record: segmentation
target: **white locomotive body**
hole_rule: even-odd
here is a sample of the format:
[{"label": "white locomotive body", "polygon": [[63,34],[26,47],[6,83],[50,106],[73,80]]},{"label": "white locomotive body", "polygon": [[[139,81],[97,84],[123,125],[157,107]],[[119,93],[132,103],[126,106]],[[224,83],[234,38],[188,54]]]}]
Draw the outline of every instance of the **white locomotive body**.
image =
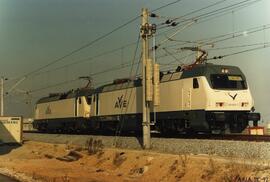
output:
[{"label": "white locomotive body", "polygon": [[[244,75],[239,68],[232,66],[228,66],[208,64],[200,64],[189,70],[185,70],[173,73],[161,74],[160,79],[160,105],[156,107],[151,106],[151,120],[155,120],[154,127],[161,132],[181,132],[185,131],[206,132],[218,131],[223,133],[226,129],[232,132],[241,132],[248,126],[248,122],[252,121],[256,124],[260,118],[260,114],[252,112],[254,107],[253,100]],[[115,130],[119,129],[127,131],[141,131],[142,105],[142,92],[141,79],[133,80],[125,80],[122,82],[106,85],[98,88],[86,97],[91,98],[89,105],[85,105],[81,115],[72,115],[76,117],[80,116],[88,119],[84,122],[89,130]],[[59,110],[56,115],[46,116],[41,111],[45,112],[46,102],[41,104],[37,104],[36,115],[36,125],[43,123],[45,119],[58,118],[58,116],[62,118],[63,111]],[[71,108],[70,112],[65,115],[69,117],[76,107],[71,104],[63,104],[67,107]],[[58,101],[61,106],[61,100],[57,100],[55,105]]]},{"label": "white locomotive body", "polygon": [[89,120],[91,107],[91,100],[92,102],[91,96],[93,92],[92,90],[78,90],[74,91],[70,91],[66,93],[52,94],[48,97],[41,98],[36,104],[35,108],[35,112],[33,126],[37,129],[41,131],[50,131],[54,132],[61,131],[79,131],[85,129],[87,126],[85,121]]}]

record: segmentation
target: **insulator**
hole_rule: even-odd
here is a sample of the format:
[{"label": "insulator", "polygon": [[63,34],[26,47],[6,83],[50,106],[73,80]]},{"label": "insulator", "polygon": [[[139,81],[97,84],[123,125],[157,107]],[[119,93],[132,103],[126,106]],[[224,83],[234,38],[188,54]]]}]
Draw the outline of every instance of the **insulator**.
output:
[{"label": "insulator", "polygon": [[152,98],[153,94],[153,89],[152,80],[147,79],[146,82],[146,101],[152,101],[153,100],[153,96]]},{"label": "insulator", "polygon": [[153,79],[153,83],[155,84],[159,84],[160,82],[160,73],[159,64],[154,64],[154,68]]},{"label": "insulator", "polygon": [[159,17],[154,13],[150,13],[150,15],[149,16],[154,18],[157,17]]},{"label": "insulator", "polygon": [[160,73],[159,64],[154,64],[153,83],[154,84],[153,87],[153,102],[154,106],[159,106],[160,104]]},{"label": "insulator", "polygon": [[178,23],[174,22],[172,22],[171,26],[174,27],[178,25]]},{"label": "insulator", "polygon": [[152,86],[153,88],[152,79],[152,59],[148,59],[146,62],[146,100],[148,101],[152,101],[153,90]]},{"label": "insulator", "polygon": [[172,21],[173,20],[169,20],[169,19],[165,21],[165,24],[170,24]]},{"label": "insulator", "polygon": [[153,102],[154,106],[159,106],[160,104],[160,85],[158,84],[154,85],[153,84],[154,89],[153,96]]},{"label": "insulator", "polygon": [[156,25],[157,24],[152,24],[152,34],[155,34],[156,32],[156,28],[157,30]]},{"label": "insulator", "polygon": [[152,61],[153,63],[152,59],[148,59],[146,62],[146,81],[147,79],[152,80]]}]

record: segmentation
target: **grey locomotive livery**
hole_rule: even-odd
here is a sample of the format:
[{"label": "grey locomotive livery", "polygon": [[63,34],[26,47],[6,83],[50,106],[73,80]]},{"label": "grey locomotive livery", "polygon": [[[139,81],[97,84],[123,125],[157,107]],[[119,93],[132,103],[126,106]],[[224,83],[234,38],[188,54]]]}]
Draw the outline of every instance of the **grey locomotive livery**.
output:
[{"label": "grey locomotive livery", "polygon": [[[260,114],[254,112],[254,102],[249,89],[245,76],[238,67],[221,65],[207,64],[200,64],[190,69],[184,69],[180,71],[170,72],[160,74],[160,89],[159,94],[160,98],[160,102],[159,106],[151,106],[151,121],[154,121],[152,128],[162,133],[177,132],[175,133],[188,132],[204,132],[208,133],[215,132],[222,133],[226,132],[237,133],[241,132],[249,125],[249,121],[253,121],[255,126],[260,119]],[[35,119],[33,124],[35,128],[41,131],[90,131],[94,132],[105,131],[115,131],[119,130],[123,131],[138,132],[142,131],[142,87],[141,78],[135,80],[125,79],[115,81],[111,84],[105,85],[95,89],[81,89],[61,94],[56,94],[40,99],[37,103],[35,109]]]}]

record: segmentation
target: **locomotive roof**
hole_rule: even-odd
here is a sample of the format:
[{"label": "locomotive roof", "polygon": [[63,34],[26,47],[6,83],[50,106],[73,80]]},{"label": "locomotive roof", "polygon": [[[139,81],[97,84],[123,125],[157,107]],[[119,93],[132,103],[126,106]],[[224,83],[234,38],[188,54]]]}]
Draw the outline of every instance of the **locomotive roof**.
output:
[{"label": "locomotive roof", "polygon": [[141,86],[141,79],[136,79],[138,80],[133,80],[122,83],[117,84],[113,83],[101,86],[98,88],[96,90],[97,93],[110,91],[115,90],[125,89],[128,88],[137,87]]},{"label": "locomotive roof", "polygon": [[[197,65],[191,69],[190,70],[186,70],[175,72],[162,73],[160,77],[160,82],[164,82],[182,79],[196,77],[201,76],[205,76],[209,78],[211,74],[226,74],[237,75],[241,75],[245,81],[245,77],[239,68],[235,66],[221,65],[217,65],[209,63],[205,64],[201,64]],[[136,79],[138,80],[132,80],[122,83],[115,84],[115,83],[104,85],[96,89],[96,93],[105,92],[116,90],[119,90],[128,88],[137,87],[141,86],[141,79]],[[222,69],[226,69],[230,72],[226,73],[222,73]]]},{"label": "locomotive roof", "polygon": [[44,97],[38,100],[37,103],[37,104],[40,103],[44,103],[54,101],[65,99],[78,97],[82,96],[86,96],[91,95],[94,93],[94,89],[88,89],[84,88],[86,89],[81,89],[71,90],[65,93],[59,93],[51,94],[47,97]]},{"label": "locomotive roof", "polygon": [[[184,70],[182,75],[181,78],[181,79],[194,77],[199,76],[203,76],[210,77],[211,74],[220,74],[237,75],[241,75],[244,80],[245,80],[245,77],[241,70],[237,67],[236,66],[222,65],[217,65],[209,63],[207,64],[205,64],[197,65],[191,69],[189,70]],[[228,71],[224,73],[224,70],[226,70]]]},{"label": "locomotive roof", "polygon": [[[173,72],[161,73],[160,76],[160,83],[164,82],[171,81],[188,78],[196,77],[201,76],[206,76],[208,80],[209,79],[211,74],[224,74],[237,75],[241,75],[242,79],[244,80],[246,79],[244,75],[238,67],[234,66],[222,65],[218,65],[212,64],[206,63],[208,64],[201,64],[197,65],[191,69],[189,70],[185,70]],[[66,93],[55,94],[48,97],[41,98],[41,99],[36,102],[38,103],[42,103],[60,100],[63,99],[72,98],[80,96],[86,96],[91,95],[95,93],[109,92],[110,91],[119,90],[129,88],[138,87],[142,85],[141,80],[139,77],[138,79],[134,80],[126,80],[125,82],[119,83],[113,83],[101,86],[96,89],[82,89],[72,90]],[[229,71],[226,74],[221,71],[225,69]]]}]

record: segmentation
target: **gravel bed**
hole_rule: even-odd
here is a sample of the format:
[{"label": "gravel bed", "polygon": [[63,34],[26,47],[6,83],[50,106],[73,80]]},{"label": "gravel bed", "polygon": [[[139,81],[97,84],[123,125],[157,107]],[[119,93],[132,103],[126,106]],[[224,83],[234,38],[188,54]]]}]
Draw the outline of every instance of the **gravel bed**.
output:
[{"label": "gravel bed", "polygon": [[[186,139],[164,138],[151,138],[151,151],[155,151],[159,152],[175,154],[192,154],[196,155],[201,154],[206,154],[219,156],[226,157],[233,157],[251,159],[265,159],[270,160],[270,142],[259,142],[237,141],[214,140],[198,139]],[[101,136],[89,135],[72,135],[50,134],[24,133],[24,139],[29,140],[45,142],[49,143],[68,144],[72,144],[81,146],[85,146],[86,142],[91,138],[95,140],[101,140],[105,147],[111,148],[114,147],[129,149],[143,149],[141,144],[142,138],[130,137]]]}]

